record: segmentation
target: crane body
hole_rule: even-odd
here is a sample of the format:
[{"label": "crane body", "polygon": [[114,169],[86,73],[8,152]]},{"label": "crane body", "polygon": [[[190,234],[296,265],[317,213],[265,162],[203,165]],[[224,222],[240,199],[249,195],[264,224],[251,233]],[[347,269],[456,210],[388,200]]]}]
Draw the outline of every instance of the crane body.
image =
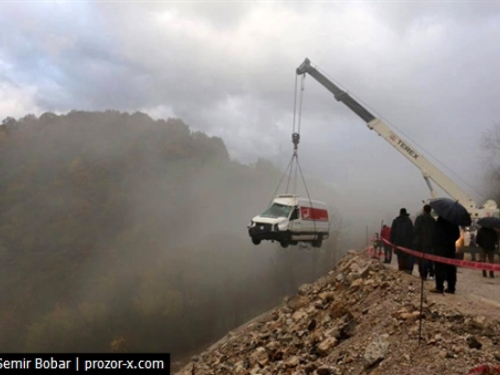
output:
[{"label": "crane body", "polygon": [[433,198],[437,198],[437,194],[432,185],[431,180],[451,197],[456,200],[465,207],[473,219],[478,219],[483,217],[494,216],[498,217],[500,212],[495,201],[489,199],[479,208],[475,201],[453,181],[426,158],[416,150],[416,148],[396,134],[385,122],[375,116],[365,108],[346,92],[341,89],[310,64],[310,60],[306,58],[304,62],[296,70],[297,75],[308,74],[314,78],[329,91],[333,94],[335,99],[343,103],[356,114],[365,121],[369,129],[374,131],[417,167],[420,170]]}]

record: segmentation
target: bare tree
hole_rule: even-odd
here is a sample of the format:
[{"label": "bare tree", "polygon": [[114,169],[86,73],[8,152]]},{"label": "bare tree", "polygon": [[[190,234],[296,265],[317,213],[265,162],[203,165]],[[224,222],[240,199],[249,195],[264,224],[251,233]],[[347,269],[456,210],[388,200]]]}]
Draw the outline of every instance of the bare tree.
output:
[{"label": "bare tree", "polygon": [[486,177],[488,184],[488,191],[490,196],[498,202],[500,201],[500,124],[497,124],[485,133],[482,138],[481,144],[486,153],[484,160],[488,169]]}]

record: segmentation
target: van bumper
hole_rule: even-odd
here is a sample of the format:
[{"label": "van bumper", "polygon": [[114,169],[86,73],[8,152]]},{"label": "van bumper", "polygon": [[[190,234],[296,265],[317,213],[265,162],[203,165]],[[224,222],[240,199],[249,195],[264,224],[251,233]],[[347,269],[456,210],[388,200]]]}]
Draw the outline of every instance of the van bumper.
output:
[{"label": "van bumper", "polygon": [[259,240],[272,240],[281,241],[289,238],[289,233],[285,231],[265,231],[259,230],[256,225],[256,227],[251,227],[248,229],[249,235],[252,239]]}]

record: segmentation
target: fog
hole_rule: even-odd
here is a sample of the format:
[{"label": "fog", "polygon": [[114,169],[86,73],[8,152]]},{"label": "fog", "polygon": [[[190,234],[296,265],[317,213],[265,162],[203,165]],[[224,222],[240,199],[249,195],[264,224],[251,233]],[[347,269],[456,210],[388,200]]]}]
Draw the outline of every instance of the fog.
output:
[{"label": "fog", "polygon": [[[0,247],[11,270],[4,276],[9,298],[20,305],[14,296],[23,291],[34,312],[17,320],[14,312],[12,327],[30,325],[30,331],[16,341],[12,350],[38,348],[45,333],[60,330],[52,321],[63,320],[77,332],[77,317],[96,322],[97,332],[121,309],[134,312],[122,317],[95,339],[96,348],[111,338],[117,351],[142,340],[164,316],[172,317],[210,305],[224,289],[233,305],[217,302],[214,314],[233,317],[183,345],[184,351],[215,338],[233,325],[273,305],[300,283],[324,271],[317,262],[330,253],[336,256],[349,248],[361,248],[382,223],[391,223],[403,206],[415,217],[430,194],[420,171],[373,131],[310,76],[306,77],[301,122],[300,160],[312,198],[329,202],[338,241],[318,254],[297,249],[282,250],[275,244],[251,245],[245,228],[251,218],[265,209],[292,154],[291,138],[293,114],[295,70],[306,58],[392,126],[395,132],[426,156],[479,203],[498,197],[498,163],[492,162],[495,146],[484,141],[498,124],[499,75],[497,71],[500,4],[493,2],[260,2],[230,3],[196,1],[187,3],[41,2],[0,4],[0,21],[7,32],[0,33],[0,116],[15,118],[2,126],[2,203]],[[122,337],[116,334],[124,321],[139,321],[149,314],[155,315],[150,326],[136,326]],[[108,114],[98,118],[69,112],[110,110],[147,115]],[[207,328],[194,312],[184,324]],[[310,262],[307,270],[293,269],[298,262]],[[20,263],[16,250],[32,254]],[[248,309],[248,302],[260,298],[257,309]],[[72,344],[61,339],[56,349]],[[190,127],[172,123],[178,118]],[[262,298],[256,291],[268,288]],[[43,113],[63,115],[56,119]],[[66,265],[54,270],[57,261]]]},{"label": "fog", "polygon": [[[10,352],[171,352],[175,361],[217,340],[228,331],[281,302],[284,296],[293,294],[302,283],[311,282],[332,268],[348,247],[342,213],[334,206],[335,198],[330,188],[320,181],[308,180],[309,192],[329,203],[331,213],[330,237],[319,250],[295,246],[285,249],[275,243],[265,242],[258,246],[252,244],[246,228],[250,220],[269,206],[283,173],[269,161],[262,160],[246,165],[230,159],[222,139],[194,132],[179,119],[155,120],[142,113],[72,111],[66,115],[46,114],[5,120],[0,128],[1,192],[0,234],[1,282],[0,296],[3,302],[0,350]],[[305,186],[299,183],[297,192],[304,195]]]},{"label": "fog", "polygon": [[[348,3],[268,2],[231,4],[214,2],[124,4],[101,2],[65,4],[43,2],[34,4],[1,3],[0,20],[9,33],[2,33],[0,47],[0,113],[13,117],[48,111],[63,113],[73,109],[97,110],[114,109],[131,111],[140,110],[156,118],[180,117],[192,127],[223,138],[232,158],[249,164],[261,156],[285,166],[289,157],[295,68],[307,57],[366,103],[423,148],[416,148],[430,157],[480,203],[489,198],[484,191],[484,154],[478,145],[482,134],[494,125],[498,118],[496,101],[499,91],[496,63],[500,47],[493,36],[498,34],[499,4],[494,2],[374,3],[358,2]],[[362,121],[341,104],[336,102],[326,90],[309,77],[306,82],[303,115],[303,140],[300,150],[305,171],[333,185],[349,218],[355,221],[371,212],[374,220],[396,214],[402,205],[414,212],[430,194],[418,170],[373,133],[368,131]]]}]

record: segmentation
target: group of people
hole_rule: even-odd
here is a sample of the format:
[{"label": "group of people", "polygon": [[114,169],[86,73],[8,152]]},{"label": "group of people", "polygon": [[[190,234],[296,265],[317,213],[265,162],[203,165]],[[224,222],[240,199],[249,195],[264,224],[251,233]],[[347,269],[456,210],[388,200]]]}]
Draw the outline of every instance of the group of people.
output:
[{"label": "group of people", "polygon": [[[381,238],[397,246],[414,250],[427,254],[434,254],[442,257],[454,259],[456,255],[456,243],[460,236],[460,227],[440,217],[436,219],[431,215],[431,205],[424,205],[422,213],[416,219],[414,224],[405,208],[401,209],[398,217],[394,219],[390,228],[384,225],[380,234]],[[456,293],[457,270],[456,266],[431,261],[424,258],[417,258],[395,248],[394,252],[397,256],[398,270],[412,274],[415,263],[418,263],[419,274],[422,279],[435,279],[435,288],[430,291],[437,293]],[[498,239],[497,232],[493,229],[481,227],[478,232],[476,239],[477,244],[483,249],[482,258],[483,263],[488,256],[488,262],[493,263],[494,252]],[[377,244],[384,247],[384,263],[391,263],[392,257],[392,246],[382,242],[377,236]],[[483,270],[483,276],[487,278],[487,273]],[[494,273],[490,270],[490,277],[494,277]]]}]

